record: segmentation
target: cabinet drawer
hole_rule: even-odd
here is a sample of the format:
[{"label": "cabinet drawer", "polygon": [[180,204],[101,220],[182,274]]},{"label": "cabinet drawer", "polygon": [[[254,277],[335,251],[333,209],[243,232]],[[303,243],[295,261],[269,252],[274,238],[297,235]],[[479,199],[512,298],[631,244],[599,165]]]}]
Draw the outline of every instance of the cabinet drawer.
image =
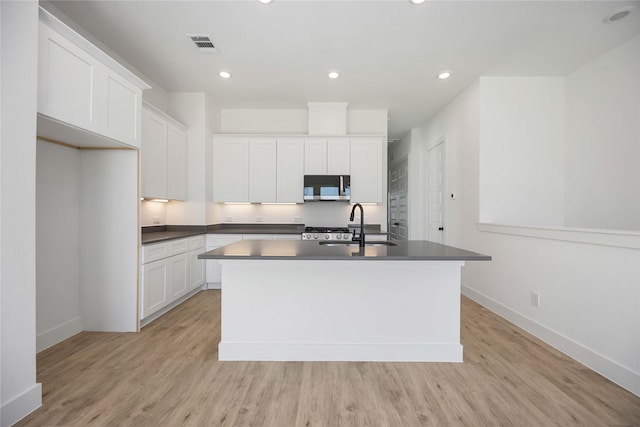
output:
[{"label": "cabinet drawer", "polygon": [[168,257],[170,255],[169,250],[169,243],[158,243],[156,244],[146,245],[142,247],[142,264],[144,264],[161,259]]},{"label": "cabinet drawer", "polygon": [[193,250],[203,248],[205,247],[205,237],[203,234],[202,236],[198,236],[189,238],[188,241],[188,248],[189,250]]},{"label": "cabinet drawer", "polygon": [[174,255],[186,252],[188,250],[189,246],[189,239],[179,239],[170,242],[170,251],[169,255]]}]

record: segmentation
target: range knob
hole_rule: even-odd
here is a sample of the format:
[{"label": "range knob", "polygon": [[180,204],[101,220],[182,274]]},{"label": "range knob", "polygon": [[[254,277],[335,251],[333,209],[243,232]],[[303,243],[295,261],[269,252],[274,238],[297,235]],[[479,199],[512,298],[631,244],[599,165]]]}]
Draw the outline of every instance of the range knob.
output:
[{"label": "range knob", "polygon": [[311,239],[311,234],[307,233],[304,235],[305,239]]},{"label": "range knob", "polygon": [[342,235],[341,234],[337,234],[336,237],[338,239],[342,239]]},{"label": "range knob", "polygon": [[330,234],[325,234],[324,238],[325,240],[329,240],[330,238]]},{"label": "range knob", "polygon": [[343,239],[349,239],[351,235],[349,234],[344,234],[343,237]]},{"label": "range knob", "polygon": [[318,237],[318,234],[314,234],[313,237],[314,239],[318,239],[319,235]]}]

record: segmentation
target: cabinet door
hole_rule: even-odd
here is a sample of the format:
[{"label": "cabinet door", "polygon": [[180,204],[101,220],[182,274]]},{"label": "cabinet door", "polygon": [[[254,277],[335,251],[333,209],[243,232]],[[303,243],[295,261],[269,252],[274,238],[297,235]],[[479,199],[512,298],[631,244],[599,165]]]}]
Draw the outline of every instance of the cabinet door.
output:
[{"label": "cabinet door", "polygon": [[350,143],[349,138],[330,138],[327,142],[327,175],[350,175]]},{"label": "cabinet door", "polygon": [[142,141],[141,154],[141,194],[144,197],[155,198],[167,198],[167,124],[166,119],[152,110],[147,108],[143,108],[142,113]]},{"label": "cabinet door", "polygon": [[97,117],[97,104],[95,79],[101,71],[99,62],[83,50],[44,24],[39,23],[39,35],[38,112],[63,122],[71,124],[77,127],[99,133],[99,128]]},{"label": "cabinet door", "polygon": [[304,175],[327,175],[327,145],[326,138],[306,138],[304,144]]},{"label": "cabinet door", "polygon": [[166,259],[152,262],[142,266],[142,280],[143,282],[141,319],[153,313],[159,310],[168,304],[169,300],[169,265]]},{"label": "cabinet door", "polygon": [[276,178],[277,166],[276,162],[277,156],[276,151],[277,147],[275,138],[251,138],[249,141],[249,201],[255,203],[276,201]]},{"label": "cabinet door", "polygon": [[204,252],[204,247],[200,250],[196,250],[188,253],[188,259],[189,279],[188,290],[191,290],[203,285],[205,281],[205,260],[198,259],[198,254]]},{"label": "cabinet door", "polygon": [[141,90],[125,79],[106,68],[106,66],[102,66],[104,73],[100,83],[106,86],[99,92],[105,94],[102,98],[103,102],[101,106],[101,115],[103,122],[103,129],[102,134],[115,140],[123,142],[131,146],[140,147],[141,143],[141,130],[139,121],[141,106]]},{"label": "cabinet door", "polygon": [[187,200],[187,134],[185,130],[169,121],[167,128],[167,198],[173,200]]},{"label": "cabinet door", "polygon": [[173,256],[167,259],[167,263],[169,264],[170,286],[170,301],[173,301],[188,292],[189,288],[188,287],[189,282],[188,279],[188,271],[187,254],[180,254],[182,255]]},{"label": "cabinet door", "polygon": [[381,159],[382,141],[380,137],[363,137],[361,138],[352,138],[350,146],[351,156],[351,200],[353,203],[358,202],[371,202],[382,203],[382,186],[381,182],[382,172],[382,163]]},{"label": "cabinet door", "polygon": [[277,190],[276,201],[282,203],[303,203],[304,169],[304,140],[301,138],[286,138],[277,140]]},{"label": "cabinet door", "polygon": [[249,173],[248,167],[249,161],[249,152],[248,139],[240,137],[224,137],[216,136],[214,139],[214,184],[213,182],[214,191],[213,198],[214,202],[249,202],[249,196],[248,191],[249,185],[248,179]]}]

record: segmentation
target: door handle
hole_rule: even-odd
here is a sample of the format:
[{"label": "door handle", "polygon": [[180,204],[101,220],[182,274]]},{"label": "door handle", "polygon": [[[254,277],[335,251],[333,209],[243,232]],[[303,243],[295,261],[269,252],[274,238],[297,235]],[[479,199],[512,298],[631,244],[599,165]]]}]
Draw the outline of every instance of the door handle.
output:
[{"label": "door handle", "polygon": [[443,231],[444,229],[444,227],[439,227],[438,229],[439,231]]},{"label": "door handle", "polygon": [[395,222],[395,223],[392,224],[396,226],[400,225],[400,223],[399,222]]}]

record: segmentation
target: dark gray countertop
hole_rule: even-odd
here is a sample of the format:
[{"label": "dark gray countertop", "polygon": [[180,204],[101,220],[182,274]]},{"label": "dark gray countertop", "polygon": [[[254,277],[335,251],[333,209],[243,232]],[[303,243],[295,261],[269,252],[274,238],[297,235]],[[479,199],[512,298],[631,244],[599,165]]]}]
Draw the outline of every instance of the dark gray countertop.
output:
[{"label": "dark gray countertop", "polygon": [[396,246],[366,246],[362,252],[359,247],[346,245],[330,246],[321,245],[315,241],[301,241],[287,240],[283,241],[267,240],[261,241],[244,240],[215,249],[199,255],[199,259],[212,259],[279,260],[405,260],[456,261],[485,261],[492,260],[489,256],[429,241],[398,241]]},{"label": "dark gray countertop", "polygon": [[[304,230],[305,224],[242,224],[224,223],[205,226],[193,225],[180,225],[150,226],[142,227],[141,241],[142,245],[150,244],[203,234],[301,234]],[[389,234],[380,230],[380,225],[365,225],[365,234]]]}]

